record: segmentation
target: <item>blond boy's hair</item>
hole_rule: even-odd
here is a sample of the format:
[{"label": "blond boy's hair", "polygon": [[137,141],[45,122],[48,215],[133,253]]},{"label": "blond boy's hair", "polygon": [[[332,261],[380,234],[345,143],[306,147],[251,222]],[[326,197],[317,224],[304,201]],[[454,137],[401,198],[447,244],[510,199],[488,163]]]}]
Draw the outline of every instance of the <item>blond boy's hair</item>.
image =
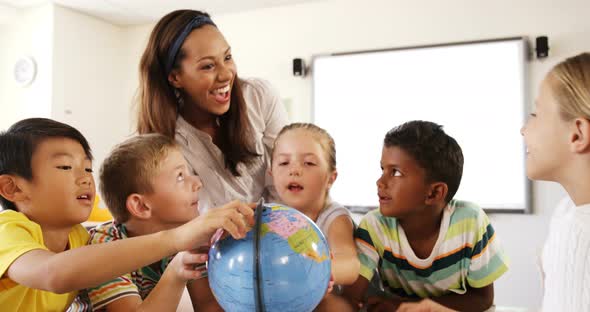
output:
[{"label": "blond boy's hair", "polygon": [[122,223],[127,222],[130,216],[126,206],[127,197],[133,193],[144,194],[148,194],[153,192],[153,188],[151,182],[161,163],[166,157],[172,149],[179,148],[173,139],[160,134],[142,134],[129,139],[116,146],[102,164],[100,171],[100,191],[106,204],[114,218],[117,222]]},{"label": "blond boy's hair", "polygon": [[558,64],[549,72],[548,77],[549,84],[554,96],[560,107],[561,115],[564,120],[570,120],[579,117],[590,118],[590,53],[585,52],[569,58]]}]

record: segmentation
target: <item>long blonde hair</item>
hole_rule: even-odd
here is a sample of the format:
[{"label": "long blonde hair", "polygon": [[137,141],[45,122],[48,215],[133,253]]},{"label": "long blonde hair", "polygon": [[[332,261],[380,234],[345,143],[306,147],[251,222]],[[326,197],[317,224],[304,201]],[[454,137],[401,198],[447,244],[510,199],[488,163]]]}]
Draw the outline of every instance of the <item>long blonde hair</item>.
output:
[{"label": "long blonde hair", "polygon": [[547,77],[551,90],[557,101],[560,108],[561,115],[564,120],[570,120],[574,118],[581,117],[590,119],[590,53],[585,52],[569,58],[556,65],[549,73]]}]

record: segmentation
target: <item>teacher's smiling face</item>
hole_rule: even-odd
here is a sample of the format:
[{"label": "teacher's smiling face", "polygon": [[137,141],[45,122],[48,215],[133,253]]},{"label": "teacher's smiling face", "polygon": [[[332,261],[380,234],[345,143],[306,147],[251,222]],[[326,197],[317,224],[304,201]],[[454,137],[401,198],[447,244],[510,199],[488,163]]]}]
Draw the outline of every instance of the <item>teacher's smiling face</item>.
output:
[{"label": "teacher's smiling face", "polygon": [[215,26],[205,25],[192,31],[187,37],[182,46],[178,56],[180,63],[180,69],[174,69],[168,77],[173,86],[181,91],[184,102],[182,114],[192,116],[202,120],[210,120],[225,113],[229,110],[232,89],[236,74],[236,66],[233,60],[230,47],[221,33]]}]

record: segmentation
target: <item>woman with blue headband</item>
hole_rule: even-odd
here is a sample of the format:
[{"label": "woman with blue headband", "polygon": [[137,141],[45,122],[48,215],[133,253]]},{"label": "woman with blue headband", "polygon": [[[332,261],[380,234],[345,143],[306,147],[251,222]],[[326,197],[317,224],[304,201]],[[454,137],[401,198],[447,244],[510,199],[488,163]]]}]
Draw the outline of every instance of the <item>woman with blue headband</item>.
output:
[{"label": "woman with blue headband", "polygon": [[273,201],[274,192],[268,172],[272,144],[278,132],[287,123],[285,110],[277,94],[268,83],[259,79],[239,79],[229,44],[207,13],[191,10],[177,10],[163,17],[154,28],[140,62],[140,83],[138,95],[138,120],[137,129],[139,133],[160,133],[173,138],[182,146],[184,156],[192,170],[202,178],[203,187],[199,210],[217,207],[235,199],[248,202],[256,202],[261,196]]}]

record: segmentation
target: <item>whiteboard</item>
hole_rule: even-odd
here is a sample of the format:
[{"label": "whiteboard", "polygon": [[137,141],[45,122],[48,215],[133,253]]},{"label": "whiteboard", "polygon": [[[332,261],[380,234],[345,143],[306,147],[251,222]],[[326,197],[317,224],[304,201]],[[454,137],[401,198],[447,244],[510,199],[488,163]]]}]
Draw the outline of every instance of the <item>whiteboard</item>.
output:
[{"label": "whiteboard", "polygon": [[332,198],[354,210],[366,211],[378,206],[376,181],[381,174],[380,161],[383,140],[387,131],[400,124],[412,120],[428,120],[443,125],[445,132],[455,138],[462,148],[465,161],[462,181],[455,198],[475,202],[489,212],[530,212],[530,183],[526,178],[524,141],[519,132],[526,118],[525,90],[526,43],[523,38],[506,39],[409,48],[315,56],[312,63],[313,86],[312,121],[332,134],[336,144],[338,177],[331,191]]}]

